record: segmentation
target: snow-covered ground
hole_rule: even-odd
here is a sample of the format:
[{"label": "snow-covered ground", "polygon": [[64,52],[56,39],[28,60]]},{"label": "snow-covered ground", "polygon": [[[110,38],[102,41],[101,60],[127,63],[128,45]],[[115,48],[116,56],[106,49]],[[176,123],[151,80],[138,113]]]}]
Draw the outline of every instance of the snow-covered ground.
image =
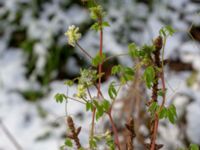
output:
[{"label": "snow-covered ground", "polygon": [[[134,4],[131,0],[127,0],[122,7],[118,7],[113,0],[109,6],[108,15],[106,19],[110,21],[111,28],[106,29],[104,41],[104,51],[116,54],[127,52],[127,42],[134,41],[140,45],[143,43],[150,43],[152,39],[158,35],[158,31],[164,24],[163,20],[173,26],[177,31],[174,36],[169,38],[166,47],[166,58],[173,58],[179,57],[184,62],[191,63],[197,74],[195,83],[190,88],[185,82],[192,73],[187,71],[177,73],[168,71],[166,77],[168,84],[168,93],[167,98],[177,106],[177,111],[179,116],[185,116],[186,120],[186,126],[181,130],[180,126],[167,125],[163,122],[159,128],[161,135],[160,142],[169,146],[164,149],[173,149],[184,146],[182,136],[183,133],[189,138],[190,142],[200,144],[200,121],[198,118],[200,114],[200,43],[192,40],[188,32],[191,25],[200,25],[200,3],[194,3],[187,0],[167,0],[159,1],[153,6],[153,10],[150,14],[146,5],[142,3]],[[28,0],[6,0],[0,2],[4,4],[0,9],[0,14],[4,13],[8,10],[10,11],[9,20],[1,21],[1,26],[5,28],[5,34],[0,37],[0,132],[0,150],[15,150],[16,148],[6,135],[1,125],[6,127],[16,140],[22,147],[23,150],[58,150],[63,143],[62,135],[66,132],[65,119],[66,113],[75,116],[77,123],[83,127],[81,134],[81,143],[87,143],[88,128],[87,127],[89,120],[88,119],[91,114],[86,114],[81,111],[86,109],[81,104],[71,101],[64,105],[59,104],[55,102],[54,97],[55,93],[67,93],[72,96],[76,88],[69,89],[62,83],[65,81],[54,81],[49,85],[51,91],[37,102],[33,103],[26,101],[19,91],[29,89],[42,90],[40,85],[36,81],[34,77],[29,79],[26,78],[26,69],[24,65],[26,56],[20,49],[12,48],[8,48],[7,41],[10,37],[10,33],[17,26],[8,26],[7,22],[12,21],[16,11],[20,9],[18,3],[21,2],[28,3]],[[64,31],[72,24],[79,24],[89,17],[87,10],[77,5],[72,5],[66,12],[59,8],[61,0],[51,0],[53,2],[45,3],[42,14],[38,19],[33,19],[31,10],[27,9],[23,15],[21,24],[27,28],[29,38],[41,41],[34,47],[34,52],[38,57],[36,66],[37,70],[36,74],[42,73],[48,49],[51,44],[53,35],[60,31]],[[95,49],[98,44],[98,35],[92,31],[88,31],[79,43],[86,47],[89,53],[95,55]],[[118,60],[123,64],[132,64],[131,60],[121,58]],[[62,33],[57,43],[64,43],[67,41]],[[69,59],[66,64],[66,68],[73,65],[73,59]],[[138,28],[140,32],[134,31],[130,32],[130,28]],[[52,20],[48,20],[49,15],[56,15]],[[78,68],[73,68],[71,71],[77,72]],[[146,23],[141,18],[147,18]],[[125,24],[128,19],[129,23]],[[104,92],[107,89],[103,88]]]}]

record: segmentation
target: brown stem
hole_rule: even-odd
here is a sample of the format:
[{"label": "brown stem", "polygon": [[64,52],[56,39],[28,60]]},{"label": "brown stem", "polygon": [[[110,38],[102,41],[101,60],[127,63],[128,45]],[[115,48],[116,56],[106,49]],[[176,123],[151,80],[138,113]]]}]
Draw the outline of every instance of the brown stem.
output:
[{"label": "brown stem", "polygon": [[[96,108],[94,108],[92,114],[92,125],[90,138],[93,138],[94,132],[95,117],[96,112]],[[100,34],[100,47],[99,52],[101,58],[103,51],[103,30],[101,27]],[[99,77],[97,88],[97,96],[99,99],[102,94],[101,91],[101,77]],[[102,68],[102,64],[99,64],[98,67],[98,74],[101,74]],[[100,17],[99,19],[99,23],[100,25],[102,24],[102,20]]]},{"label": "brown stem", "polygon": [[[100,34],[100,47],[99,51],[100,57],[102,57],[103,51],[103,30],[101,27]],[[98,92],[97,96],[99,97],[100,96],[101,82],[101,77],[99,77],[98,84]],[[99,64],[98,69],[98,74],[101,74],[102,70],[102,65],[104,64]],[[102,24],[102,20],[101,17],[99,22],[101,22],[98,24]]]},{"label": "brown stem", "polygon": [[107,114],[108,114],[110,122],[111,122],[112,129],[114,133],[114,139],[115,143],[118,148],[118,150],[121,150],[120,145],[120,143],[118,137],[118,132],[112,117],[111,112],[110,110]]},{"label": "brown stem", "polygon": [[[163,41],[161,36],[157,37],[154,41],[155,51],[153,52],[154,56],[154,61],[155,67],[159,68],[161,67],[160,52],[161,49],[163,45]],[[158,114],[159,113],[155,112],[154,119],[151,124],[154,126],[152,127],[151,128],[151,137],[150,150],[155,150],[156,148],[156,138],[158,130],[159,119]],[[155,79],[155,81],[152,88],[152,101],[150,103],[154,101],[155,102],[157,102],[158,94],[158,85],[159,75],[157,70],[155,70],[156,74]]]},{"label": "brown stem", "polygon": [[79,149],[82,147],[79,140],[78,136],[81,130],[81,127],[78,127],[76,130],[72,117],[68,116],[67,118],[67,122],[71,132],[71,134],[67,135],[67,137],[73,140],[74,140],[74,141],[78,150]]},{"label": "brown stem", "polygon": [[[118,136],[118,132],[115,126],[113,119],[112,120],[111,109],[108,113],[109,118],[111,123],[115,138],[115,142],[119,150],[121,150],[119,141]],[[101,26],[100,33],[100,47],[99,51],[100,57],[102,56],[103,52],[103,32],[102,23],[102,19],[100,16],[99,21],[99,25]],[[99,77],[98,84],[98,90],[97,97],[99,98],[101,93],[100,88],[101,90],[101,77]],[[103,63],[101,64],[99,64],[98,68],[98,72],[100,75],[102,71],[102,67]]]},{"label": "brown stem", "polygon": [[90,138],[93,138],[94,132],[95,119],[96,109],[97,108],[93,108],[92,117],[92,125],[91,129]]},{"label": "brown stem", "polygon": [[136,135],[135,133],[134,126],[134,121],[132,117],[130,117],[128,121],[125,125],[128,131],[128,139],[126,143],[126,147],[128,147],[125,149],[130,150],[134,150],[134,148],[133,141]]},{"label": "brown stem", "polygon": [[158,127],[159,121],[158,115],[156,112],[155,117],[153,129],[153,131],[152,135],[153,133],[151,141],[150,150],[156,150],[156,139]]},{"label": "brown stem", "polygon": [[[162,39],[160,36],[154,41],[155,51],[153,52],[154,58],[154,63],[156,67],[160,68],[161,66],[160,55],[160,51],[162,47]],[[151,100],[152,98],[151,103],[152,101],[157,102],[158,92],[158,84],[159,76],[156,70],[155,69],[156,74],[155,77],[155,81],[152,88],[152,95]]]}]

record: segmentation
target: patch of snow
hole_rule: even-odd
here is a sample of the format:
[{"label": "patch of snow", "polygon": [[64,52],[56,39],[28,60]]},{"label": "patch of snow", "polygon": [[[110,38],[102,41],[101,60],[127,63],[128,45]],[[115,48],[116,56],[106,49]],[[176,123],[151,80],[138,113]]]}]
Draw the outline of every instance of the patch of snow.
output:
[{"label": "patch of snow", "polygon": [[67,60],[66,67],[67,71],[71,73],[69,74],[75,75],[79,73],[80,69],[80,68],[77,64],[76,60],[74,58],[70,58]]},{"label": "patch of snow", "polygon": [[187,135],[191,141],[193,143],[200,144],[200,130],[198,130],[198,129],[200,125],[200,120],[196,118],[199,118],[200,114],[200,107],[199,103],[193,103],[189,105],[187,109],[187,114],[186,116],[188,125],[187,126]]}]

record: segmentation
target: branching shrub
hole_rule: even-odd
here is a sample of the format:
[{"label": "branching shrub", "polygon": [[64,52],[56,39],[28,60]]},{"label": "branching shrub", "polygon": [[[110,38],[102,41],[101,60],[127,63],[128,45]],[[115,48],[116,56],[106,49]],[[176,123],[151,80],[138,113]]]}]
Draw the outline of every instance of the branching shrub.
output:
[{"label": "branching shrub", "polygon": [[[99,33],[99,50],[95,57],[91,56],[78,42],[81,37],[81,33],[79,33],[79,28],[73,25],[69,27],[68,31],[64,34],[68,37],[68,43],[74,47],[76,46],[87,56],[91,63],[91,67],[87,69],[80,69],[80,76],[72,80],[65,81],[66,86],[71,86],[77,83],[77,91],[73,97],[59,93],[55,95],[56,101],[61,103],[65,100],[73,100],[81,103],[85,105],[86,111],[92,113],[90,132],[88,147],[83,147],[80,143],[78,136],[81,130],[81,127],[76,128],[71,116],[67,116],[67,121],[70,132],[67,136],[65,143],[60,149],[65,149],[65,147],[72,147],[79,150],[92,149],[90,150],[98,149],[98,141],[105,141],[105,147],[111,150],[116,150],[114,149],[122,150],[119,137],[119,133],[113,118],[112,109],[116,101],[120,91],[123,86],[130,83],[134,78],[135,72],[140,70],[144,73],[140,78],[145,84],[147,89],[151,90],[151,98],[146,103],[146,114],[151,117],[149,140],[148,142],[143,143],[144,149],[151,150],[157,150],[165,146],[156,142],[158,131],[159,121],[163,119],[168,119],[170,123],[175,124],[177,117],[176,108],[173,104],[168,106],[166,104],[166,95],[167,89],[165,83],[164,67],[166,62],[164,58],[165,45],[168,37],[173,35],[175,31],[172,27],[168,26],[161,28],[158,36],[151,45],[144,45],[139,47],[134,43],[128,44],[128,53],[108,57],[103,51],[103,29],[110,26],[109,23],[104,20],[106,14],[101,6],[93,1],[88,1],[89,8],[91,17],[94,21],[94,23],[91,27],[91,29]],[[105,75],[102,69],[102,65],[107,61],[115,57],[126,56],[138,61],[133,67],[118,65],[112,67],[111,74],[119,76],[119,82],[113,81],[108,85],[108,91],[109,99],[104,97],[105,93],[102,93],[101,82],[102,77]],[[134,146],[133,141],[136,136],[134,126],[134,120],[133,116],[129,116],[125,125],[128,132],[127,136],[128,136],[127,141],[125,141],[127,150],[133,150]],[[107,116],[112,127],[112,131],[108,131],[100,135],[95,133],[94,128],[95,128],[95,124],[102,116]],[[91,88],[95,88],[97,92],[95,96],[91,95]],[[191,145],[189,149],[195,150],[199,148],[195,145]],[[76,144],[74,146],[72,141]]]}]

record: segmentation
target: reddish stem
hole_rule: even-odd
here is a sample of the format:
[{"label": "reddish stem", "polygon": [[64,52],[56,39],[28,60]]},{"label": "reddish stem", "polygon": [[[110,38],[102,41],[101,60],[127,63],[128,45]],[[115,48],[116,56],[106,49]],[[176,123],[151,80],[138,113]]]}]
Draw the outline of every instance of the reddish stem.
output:
[{"label": "reddish stem", "polygon": [[[156,142],[156,137],[158,130],[158,128],[159,120],[157,112],[155,115],[154,127],[153,130],[153,134],[151,146],[150,150],[155,150],[155,145],[156,147],[155,143],[156,145],[155,140]],[[163,94],[162,99],[163,97],[162,103],[159,110],[160,112],[164,106],[166,99],[166,93],[165,95],[166,90],[165,92],[166,89],[164,76],[164,72],[162,69],[162,73],[160,79],[161,77],[162,89]]]},{"label": "reddish stem", "polygon": [[[99,52],[100,56],[102,56],[103,50],[103,30],[101,27],[100,34],[100,44],[99,42],[100,46]],[[92,126],[91,133],[91,137],[93,137],[94,133],[94,128],[95,118],[96,108],[93,109],[92,118]],[[100,91],[101,85],[101,77],[99,77],[97,88],[97,97],[99,98],[101,95],[101,89]],[[102,64],[99,64],[98,69],[98,74],[101,74],[102,68]],[[99,21],[99,24],[102,24],[102,19],[100,17]]]},{"label": "reddish stem", "polygon": [[[161,63],[160,58],[160,51],[163,46],[163,42],[162,37],[159,36],[156,40],[155,38],[154,44],[156,48],[156,51],[154,53],[155,57],[154,59],[156,67],[162,67],[162,71],[161,74],[156,76],[157,80],[157,82],[153,88],[153,95],[154,101],[157,101],[158,86],[158,82],[159,78],[161,79],[162,87],[163,96],[161,97],[163,98],[162,103],[160,107],[159,112],[156,112],[154,116],[155,117],[152,124],[153,124],[152,136],[151,137],[150,150],[155,150],[156,148],[156,138],[158,130],[159,119],[158,114],[162,109],[163,105],[164,107],[165,101],[165,88],[164,71],[164,66],[162,62],[163,62],[163,59]],[[162,66],[159,65],[162,63]]]},{"label": "reddish stem", "polygon": [[[103,30],[101,27],[100,34],[100,47],[99,51],[100,57],[102,57],[103,51]],[[101,83],[101,77],[99,77],[98,84],[98,96],[99,98],[101,91],[100,93]],[[98,69],[98,73],[101,74],[102,70],[102,64],[99,64]],[[100,24],[102,22],[100,19]]]},{"label": "reddish stem", "polygon": [[153,131],[152,139],[151,143],[150,150],[155,150],[156,146],[156,138],[158,130],[158,126],[159,122],[158,114],[156,112],[155,117]]},{"label": "reddish stem", "polygon": [[96,108],[94,108],[92,114],[92,127],[91,132],[91,136],[92,138],[94,134],[94,130],[95,118]]},{"label": "reddish stem", "polygon": [[118,131],[117,130],[114,122],[111,114],[111,111],[109,111],[108,114],[112,127],[112,129],[114,133],[114,139],[115,143],[118,148],[118,150],[121,150],[120,145],[120,143],[118,137]]}]

